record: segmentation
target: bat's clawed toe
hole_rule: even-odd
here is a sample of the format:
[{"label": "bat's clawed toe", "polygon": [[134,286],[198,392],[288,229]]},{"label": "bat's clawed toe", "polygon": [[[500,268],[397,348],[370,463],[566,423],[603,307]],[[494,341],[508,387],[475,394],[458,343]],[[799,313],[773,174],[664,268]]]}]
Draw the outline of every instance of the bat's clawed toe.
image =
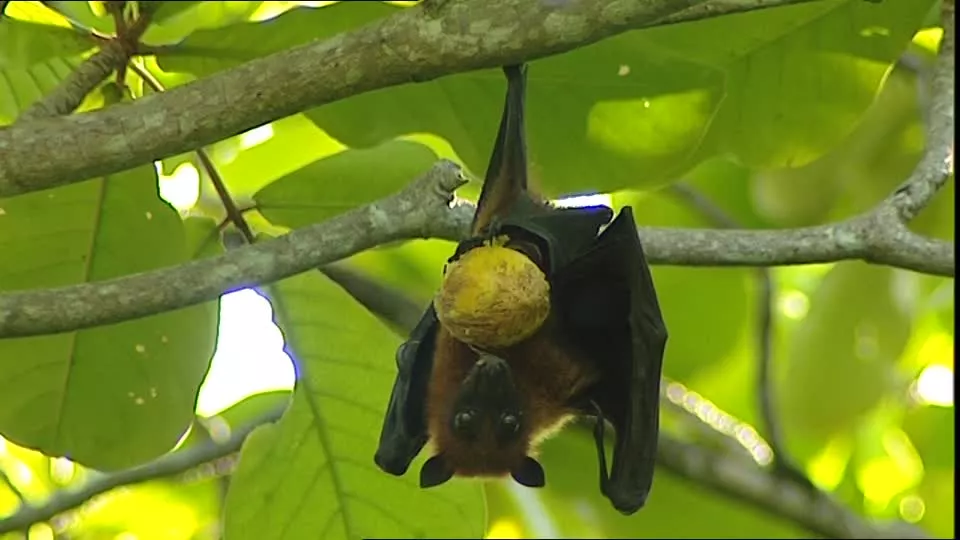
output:
[{"label": "bat's clawed toe", "polygon": [[424,489],[440,485],[448,481],[453,476],[454,472],[452,468],[448,465],[442,455],[434,455],[427,460],[422,467],[420,473],[420,487]]},{"label": "bat's clawed toe", "polygon": [[536,488],[545,486],[545,474],[541,465],[532,457],[526,456],[518,467],[511,472],[512,478],[518,483],[527,487]]}]

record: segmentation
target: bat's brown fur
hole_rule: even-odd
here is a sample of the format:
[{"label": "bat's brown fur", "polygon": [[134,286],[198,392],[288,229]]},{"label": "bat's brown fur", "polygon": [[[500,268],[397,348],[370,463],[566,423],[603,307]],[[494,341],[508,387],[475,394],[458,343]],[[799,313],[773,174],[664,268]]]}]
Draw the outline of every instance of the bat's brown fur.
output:
[{"label": "bat's brown fur", "polygon": [[596,380],[597,374],[562,350],[550,336],[553,322],[549,320],[540,330],[528,339],[495,353],[510,364],[519,395],[523,396],[522,410],[525,415],[520,437],[512,444],[500,447],[488,425],[476,442],[466,442],[454,435],[450,423],[461,382],[478,358],[476,353],[467,346],[454,338],[441,326],[437,332],[434,364],[428,390],[427,411],[429,427],[437,453],[443,454],[445,461],[459,476],[498,476],[507,474],[517,466],[524,457],[533,453],[538,442],[559,428],[574,413],[565,405],[571,396]]}]

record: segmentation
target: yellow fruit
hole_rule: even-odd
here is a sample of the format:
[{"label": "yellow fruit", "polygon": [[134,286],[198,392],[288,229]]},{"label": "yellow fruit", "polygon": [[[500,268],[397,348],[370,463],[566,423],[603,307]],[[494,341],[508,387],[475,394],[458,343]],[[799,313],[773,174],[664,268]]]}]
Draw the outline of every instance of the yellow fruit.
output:
[{"label": "yellow fruit", "polygon": [[543,272],[525,255],[515,250],[494,245],[474,248],[449,265],[443,282],[434,302],[439,321],[456,339],[481,348],[499,348],[514,344],[530,336],[543,324],[550,310],[549,285]]}]

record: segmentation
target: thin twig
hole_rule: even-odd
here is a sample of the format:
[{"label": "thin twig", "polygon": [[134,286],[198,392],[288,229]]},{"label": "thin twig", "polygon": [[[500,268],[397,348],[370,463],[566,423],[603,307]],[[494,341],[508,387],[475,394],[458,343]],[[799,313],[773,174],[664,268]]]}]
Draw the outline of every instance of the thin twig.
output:
[{"label": "thin twig", "polygon": [[346,291],[369,311],[384,321],[402,336],[406,337],[420,319],[426,306],[413,301],[402,292],[360,272],[355,270],[343,263],[335,263],[321,267],[320,271]]},{"label": "thin twig", "polygon": [[30,505],[24,494],[12,480],[4,469],[0,468],[0,484],[4,485],[17,499],[22,508]]},{"label": "thin twig", "polygon": [[[758,322],[757,365],[758,369],[756,385],[760,415],[765,437],[772,451],[773,461],[772,465],[776,473],[792,478],[812,491],[817,489],[788,456],[776,412],[772,375],[772,346],[775,329],[774,313],[776,292],[774,281],[769,268],[760,267],[755,269],[758,291],[757,308]],[[722,228],[737,228],[742,226],[739,222],[697,190],[682,182],[670,185],[670,191],[709,219],[716,226]]]},{"label": "thin twig", "polygon": [[[255,237],[249,225],[243,216],[243,212],[239,209],[229,191],[223,178],[205,149],[199,148],[195,152],[201,165],[209,177],[213,186],[219,197],[223,206],[228,220],[240,231],[247,243],[251,244],[255,241]],[[158,93],[164,92],[165,88],[150,72],[135,62],[131,62],[129,68],[135,73],[154,91]]]},{"label": "thin twig", "polygon": [[8,518],[0,519],[0,534],[20,529],[31,524],[48,520],[62,513],[78,507],[95,497],[114,489],[183,473],[205,463],[219,459],[239,451],[247,436],[259,426],[276,421],[283,413],[285,406],[269,412],[241,427],[233,430],[229,438],[222,442],[207,441],[196,446],[168,454],[151,462],[138,467],[114,473],[99,475],[77,489],[59,492],[43,505],[23,508]]}]

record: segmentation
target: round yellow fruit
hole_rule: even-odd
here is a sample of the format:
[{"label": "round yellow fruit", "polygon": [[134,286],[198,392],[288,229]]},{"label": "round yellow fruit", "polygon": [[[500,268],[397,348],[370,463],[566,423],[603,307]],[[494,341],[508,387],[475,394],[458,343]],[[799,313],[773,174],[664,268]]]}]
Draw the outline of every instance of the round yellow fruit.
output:
[{"label": "round yellow fruit", "polygon": [[481,246],[471,250],[449,265],[442,285],[433,303],[440,323],[458,340],[482,348],[500,348],[514,344],[532,335],[545,321],[550,310],[549,285],[544,274],[533,261],[520,252],[500,246]]}]

